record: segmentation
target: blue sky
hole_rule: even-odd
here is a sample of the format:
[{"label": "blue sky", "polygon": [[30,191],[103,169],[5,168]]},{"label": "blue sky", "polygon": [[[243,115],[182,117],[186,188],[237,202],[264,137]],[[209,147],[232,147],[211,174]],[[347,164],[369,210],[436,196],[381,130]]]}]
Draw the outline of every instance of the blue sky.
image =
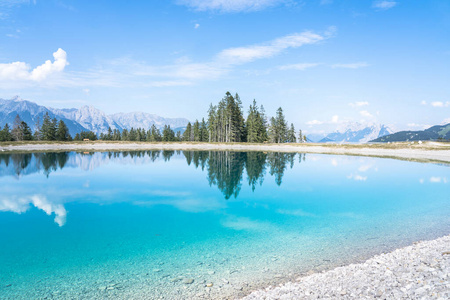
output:
[{"label": "blue sky", "polygon": [[168,117],[186,117],[192,120],[205,116],[210,103],[219,101],[227,91],[238,92],[243,100],[245,111],[254,98],[265,107],[268,114],[273,115],[277,107],[282,106],[289,122],[309,133],[327,132],[344,127],[348,122],[379,123],[387,124],[397,129],[422,129],[429,125],[450,123],[450,2],[446,0],[406,1],[319,0],[315,1],[278,0],[198,0],[134,1],[75,1],[53,0],[42,1],[0,0],[0,98],[12,98],[15,94],[43,105],[55,107],[76,107],[92,105],[108,113],[138,111],[144,111]]}]

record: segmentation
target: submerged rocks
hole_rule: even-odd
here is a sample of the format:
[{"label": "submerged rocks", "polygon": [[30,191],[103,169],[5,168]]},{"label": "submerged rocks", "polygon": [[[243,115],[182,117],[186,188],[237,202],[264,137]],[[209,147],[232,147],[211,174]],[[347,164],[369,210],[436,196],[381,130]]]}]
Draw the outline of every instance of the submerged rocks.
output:
[{"label": "submerged rocks", "polygon": [[190,278],[185,278],[181,281],[185,284],[192,284],[194,281],[194,279]]},{"label": "submerged rocks", "polygon": [[396,250],[390,253],[379,255],[361,264],[353,264],[326,272],[313,274],[309,272],[297,282],[287,283],[278,287],[254,292],[243,299],[315,299],[322,298],[347,299],[450,299],[450,252],[446,251],[450,243],[450,236],[446,236],[436,240],[416,243],[412,246]]}]

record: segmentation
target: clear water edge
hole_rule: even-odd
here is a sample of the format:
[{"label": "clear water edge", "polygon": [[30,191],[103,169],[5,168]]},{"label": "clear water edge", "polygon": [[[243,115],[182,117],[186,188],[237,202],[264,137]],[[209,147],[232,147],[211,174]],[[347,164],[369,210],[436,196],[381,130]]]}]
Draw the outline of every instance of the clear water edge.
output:
[{"label": "clear water edge", "polygon": [[[263,185],[259,176],[254,190],[246,184],[253,171],[261,169],[262,163],[250,163],[248,157],[231,160],[213,156],[206,160],[204,169],[187,164],[190,154],[176,153],[170,159],[162,154],[153,160],[151,155],[127,157],[98,153],[88,156],[69,153],[63,168],[60,160],[55,168],[32,170],[34,156],[18,176],[16,166],[24,165],[22,160],[1,167],[0,236],[7,246],[0,249],[0,298],[156,298],[178,299],[197,298],[232,298],[244,295],[252,290],[292,280],[312,269],[317,271],[364,260],[376,254],[404,246],[418,240],[435,238],[450,233],[448,183],[448,167],[404,162],[383,159],[309,155],[292,164],[293,159],[265,158]],[[183,284],[183,278],[195,279],[192,284]]]}]

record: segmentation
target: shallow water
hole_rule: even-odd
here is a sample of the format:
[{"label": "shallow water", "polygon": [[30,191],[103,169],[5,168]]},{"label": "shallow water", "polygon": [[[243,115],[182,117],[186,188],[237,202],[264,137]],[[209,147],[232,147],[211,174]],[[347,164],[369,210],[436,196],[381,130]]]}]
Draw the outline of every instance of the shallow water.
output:
[{"label": "shallow water", "polygon": [[450,233],[450,170],[448,166],[372,158],[310,154],[243,152],[146,151],[113,153],[47,153],[0,155],[0,299],[135,298],[159,299],[230,298],[244,295],[253,289],[295,279],[298,275],[365,259],[373,255],[423,239],[431,239]]}]

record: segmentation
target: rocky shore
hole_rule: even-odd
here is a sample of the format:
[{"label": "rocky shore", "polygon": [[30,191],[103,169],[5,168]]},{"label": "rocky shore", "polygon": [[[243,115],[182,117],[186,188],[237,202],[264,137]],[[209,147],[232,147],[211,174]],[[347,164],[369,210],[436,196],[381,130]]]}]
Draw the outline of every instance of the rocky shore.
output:
[{"label": "rocky shore", "polygon": [[298,278],[296,282],[291,282],[275,287],[269,287],[264,290],[255,291],[243,299],[249,300],[254,299],[450,299],[450,236],[446,236],[436,240],[419,242],[407,247],[396,250],[390,253],[378,255],[360,264],[353,264],[328,271]]}]

